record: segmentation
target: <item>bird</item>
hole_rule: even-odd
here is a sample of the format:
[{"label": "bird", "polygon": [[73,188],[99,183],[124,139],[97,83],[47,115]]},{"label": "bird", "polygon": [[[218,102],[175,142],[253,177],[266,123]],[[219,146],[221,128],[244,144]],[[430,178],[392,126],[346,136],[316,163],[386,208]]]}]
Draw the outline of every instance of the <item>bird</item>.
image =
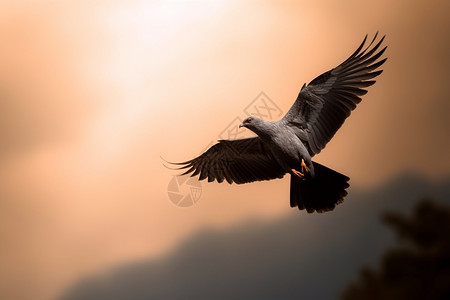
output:
[{"label": "bird", "polygon": [[312,80],[309,84],[303,84],[295,101],[287,113],[279,121],[266,121],[256,116],[247,116],[239,126],[251,130],[256,136],[238,139],[220,140],[199,156],[187,161],[170,163],[184,175],[197,176],[199,180],[203,180],[241,184],[283,178],[286,174],[290,174],[290,206],[312,213],[322,213],[331,211],[339,204],[343,202],[347,192],[349,177],[312,160],[314,156],[320,153],[360,102],[362,96],[367,93],[367,88],[375,83],[374,79],[384,71],[379,69],[388,58],[381,58],[387,47],[382,47],[385,35],[378,39],[378,31],[369,44],[367,34],[358,48],[342,63]]}]

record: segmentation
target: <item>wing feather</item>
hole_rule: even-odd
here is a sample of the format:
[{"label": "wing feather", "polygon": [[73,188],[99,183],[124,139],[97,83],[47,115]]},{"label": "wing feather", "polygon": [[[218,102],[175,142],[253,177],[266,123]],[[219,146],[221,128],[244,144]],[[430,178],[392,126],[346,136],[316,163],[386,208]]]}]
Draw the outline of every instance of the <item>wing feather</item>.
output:
[{"label": "wing feather", "polygon": [[303,86],[295,102],[283,119],[290,127],[296,127],[295,131],[299,138],[303,140],[306,145],[311,156],[317,154],[324,148],[351,113],[361,101],[361,97],[367,93],[367,88],[375,83],[373,79],[381,74],[383,70],[377,70],[388,58],[380,59],[387,47],[380,48],[383,43],[385,35],[377,43],[378,32],[366,48],[364,47],[367,41],[367,35],[353,54],[337,67],[320,75],[310,82],[307,86]]},{"label": "wing feather", "polygon": [[180,175],[192,174],[191,176],[199,175],[199,180],[208,179],[208,182],[216,181],[220,183],[225,180],[230,184],[234,182],[238,184],[246,183],[256,181],[269,180],[277,178],[282,178],[286,172],[281,167],[274,158],[270,150],[259,137],[254,137],[250,138],[235,140],[221,140],[199,156],[189,161],[174,164],[179,166],[179,169],[188,169]]}]

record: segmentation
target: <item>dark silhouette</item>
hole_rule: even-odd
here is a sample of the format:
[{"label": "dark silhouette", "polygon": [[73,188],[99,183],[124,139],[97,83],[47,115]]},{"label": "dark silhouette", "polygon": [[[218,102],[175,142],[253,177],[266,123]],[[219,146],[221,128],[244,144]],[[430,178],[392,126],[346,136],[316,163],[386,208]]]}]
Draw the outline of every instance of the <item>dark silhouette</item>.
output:
[{"label": "dark silhouette", "polygon": [[382,220],[394,230],[399,239],[400,245],[387,251],[382,258],[381,265],[377,270],[366,267],[361,270],[359,280],[346,288],[342,295],[341,299],[345,300],[364,299],[450,299],[450,206],[427,199],[423,199],[414,208],[411,217],[398,213],[388,213],[383,215]]}]

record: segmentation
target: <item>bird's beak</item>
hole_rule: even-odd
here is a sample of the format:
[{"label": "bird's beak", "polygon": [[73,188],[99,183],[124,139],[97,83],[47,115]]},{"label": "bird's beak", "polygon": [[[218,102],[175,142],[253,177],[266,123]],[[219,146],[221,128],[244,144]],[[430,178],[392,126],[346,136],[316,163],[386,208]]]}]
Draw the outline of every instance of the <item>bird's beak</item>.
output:
[{"label": "bird's beak", "polygon": [[239,128],[244,127],[245,127],[243,123],[238,126]]}]

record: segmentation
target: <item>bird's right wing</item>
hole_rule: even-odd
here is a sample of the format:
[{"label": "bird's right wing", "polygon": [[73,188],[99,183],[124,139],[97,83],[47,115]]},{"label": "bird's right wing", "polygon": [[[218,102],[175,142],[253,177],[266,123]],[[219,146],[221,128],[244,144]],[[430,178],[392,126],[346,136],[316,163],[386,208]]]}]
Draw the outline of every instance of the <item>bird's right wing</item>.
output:
[{"label": "bird's right wing", "polygon": [[208,178],[209,183],[216,180],[220,183],[225,180],[230,184],[234,182],[238,184],[246,183],[256,181],[269,180],[277,178],[282,178],[286,172],[280,166],[274,158],[270,148],[258,137],[233,140],[221,140],[199,156],[191,160],[185,162],[172,164],[182,166],[178,169],[188,169],[183,175],[192,173],[191,176],[199,175],[199,181]]}]

